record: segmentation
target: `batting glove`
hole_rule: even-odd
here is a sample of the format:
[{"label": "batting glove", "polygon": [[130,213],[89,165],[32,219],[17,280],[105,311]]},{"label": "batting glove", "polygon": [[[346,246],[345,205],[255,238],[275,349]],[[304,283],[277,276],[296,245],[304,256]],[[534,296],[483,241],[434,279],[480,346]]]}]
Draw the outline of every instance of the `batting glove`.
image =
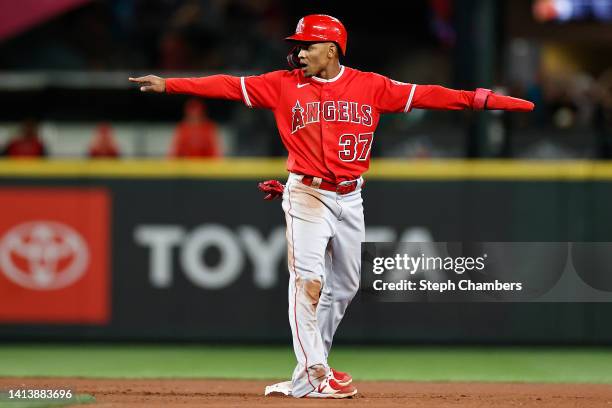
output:
[{"label": "batting glove", "polygon": [[284,189],[284,185],[276,180],[267,180],[269,181],[260,182],[258,185],[259,190],[268,195],[263,198],[269,201],[278,198],[282,197]]}]

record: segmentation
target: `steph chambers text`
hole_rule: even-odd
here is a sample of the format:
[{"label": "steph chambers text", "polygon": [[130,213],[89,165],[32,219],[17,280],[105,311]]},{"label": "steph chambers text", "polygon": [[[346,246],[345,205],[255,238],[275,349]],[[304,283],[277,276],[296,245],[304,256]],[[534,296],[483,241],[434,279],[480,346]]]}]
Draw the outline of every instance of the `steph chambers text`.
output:
[{"label": "steph chambers text", "polygon": [[455,282],[450,280],[443,282],[434,282],[423,279],[417,281],[402,280],[395,282],[385,282],[382,280],[375,280],[373,283],[373,289],[377,291],[418,291],[437,292],[442,293],[452,291],[522,291],[522,282],[502,282],[498,280],[491,282],[476,282],[466,279]]}]

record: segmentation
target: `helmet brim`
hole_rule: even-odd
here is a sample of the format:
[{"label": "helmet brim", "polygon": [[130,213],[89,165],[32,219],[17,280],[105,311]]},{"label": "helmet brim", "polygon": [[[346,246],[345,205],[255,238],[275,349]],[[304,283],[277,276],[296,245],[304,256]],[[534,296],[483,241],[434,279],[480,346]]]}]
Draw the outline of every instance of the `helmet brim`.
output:
[{"label": "helmet brim", "polygon": [[310,35],[299,34],[295,34],[293,35],[285,38],[286,41],[295,42],[317,43],[318,42],[333,42],[329,40],[321,37]]},{"label": "helmet brim", "polygon": [[320,38],[316,36],[305,35],[301,34],[295,34],[285,38],[285,41],[295,43],[316,43],[331,42],[335,43],[339,50],[341,55],[344,56],[344,53],[342,49],[336,41],[333,41],[326,38]]}]

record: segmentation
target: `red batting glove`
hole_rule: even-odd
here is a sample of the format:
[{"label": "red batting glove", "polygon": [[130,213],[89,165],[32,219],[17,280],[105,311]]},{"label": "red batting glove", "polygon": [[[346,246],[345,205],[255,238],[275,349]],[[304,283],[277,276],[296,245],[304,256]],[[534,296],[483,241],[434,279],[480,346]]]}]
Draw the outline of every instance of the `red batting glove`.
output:
[{"label": "red batting glove", "polygon": [[535,105],[529,101],[517,98],[495,94],[490,89],[478,88],[475,92],[472,108],[475,110],[500,110],[524,112],[528,112],[533,111]]},{"label": "red batting glove", "polygon": [[273,200],[282,196],[284,189],[284,185],[276,180],[267,180],[269,181],[260,182],[258,185],[259,190],[267,194],[264,198],[264,200]]}]

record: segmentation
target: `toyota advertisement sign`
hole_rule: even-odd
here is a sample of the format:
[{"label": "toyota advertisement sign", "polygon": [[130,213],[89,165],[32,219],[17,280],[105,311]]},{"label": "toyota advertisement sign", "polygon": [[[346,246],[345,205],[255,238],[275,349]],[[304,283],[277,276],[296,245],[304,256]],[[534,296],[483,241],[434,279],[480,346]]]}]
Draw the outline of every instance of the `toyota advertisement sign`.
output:
[{"label": "toyota advertisement sign", "polygon": [[[287,320],[287,260],[284,218],[280,202],[264,202],[253,179],[154,178],[66,178],[4,179],[0,194],[0,337],[7,339],[129,339],[140,340],[279,341],[290,336]],[[364,191],[367,240],[374,243],[403,242],[433,243],[446,241],[497,242],[612,242],[612,229],[603,216],[612,204],[608,182],[589,185],[590,202],[598,203],[594,208],[581,207],[584,182],[464,181],[425,181],[371,180]],[[577,273],[564,274],[553,289],[560,296],[581,289],[591,302],[531,303],[522,300],[514,303],[406,303],[389,285],[412,278],[393,269],[374,276],[370,292],[364,286],[351,305],[351,312],[344,321],[337,341],[494,342],[498,341],[570,343],[577,340],[597,342],[612,335],[607,323],[612,302],[588,295],[593,290],[580,281],[595,282],[595,272],[585,280]],[[566,247],[567,265],[581,265],[586,257],[593,267],[606,267],[605,247],[598,248],[596,258],[575,244]],[[438,286],[437,271],[431,271],[415,280],[427,279]],[[494,253],[486,250],[485,267],[494,268]],[[421,250],[409,255],[416,260],[434,256]],[[414,292],[412,298],[427,299],[432,293]],[[380,248],[372,257],[392,257]],[[371,292],[385,283],[386,292]],[[607,288],[608,280],[594,287]],[[563,319],[563,329],[554,323]]]},{"label": "toyota advertisement sign", "polygon": [[104,189],[79,189],[22,188],[16,189],[0,189],[0,254],[0,322],[43,323],[73,323],[104,324],[110,320],[110,271],[108,265],[110,254],[110,193]]}]

